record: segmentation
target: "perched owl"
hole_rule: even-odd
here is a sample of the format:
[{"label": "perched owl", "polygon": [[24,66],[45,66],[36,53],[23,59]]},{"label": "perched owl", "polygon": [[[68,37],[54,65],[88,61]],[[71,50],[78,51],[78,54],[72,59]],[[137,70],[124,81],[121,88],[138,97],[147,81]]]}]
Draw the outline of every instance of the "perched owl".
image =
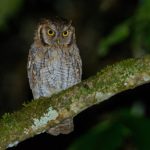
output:
[{"label": "perched owl", "polygon": [[[30,87],[33,93],[34,99],[41,97],[47,97],[53,94],[70,87],[80,82],[82,73],[82,62],[80,57],[79,50],[76,43],[75,34],[75,28],[71,25],[71,21],[70,21],[56,17],[56,18],[47,19],[43,20],[39,23],[38,27],[35,33],[34,41],[29,51],[28,60],[28,64],[27,68]],[[70,133],[73,129],[73,119],[69,118],[64,121],[60,124],[52,128],[50,128],[48,132],[53,135],[66,134]]]}]

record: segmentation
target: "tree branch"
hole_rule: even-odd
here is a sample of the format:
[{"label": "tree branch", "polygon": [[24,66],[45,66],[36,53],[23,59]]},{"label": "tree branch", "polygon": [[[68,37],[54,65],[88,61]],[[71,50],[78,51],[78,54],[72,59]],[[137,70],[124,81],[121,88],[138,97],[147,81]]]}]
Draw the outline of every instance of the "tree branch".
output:
[{"label": "tree branch", "polygon": [[7,147],[11,147],[16,145],[20,142],[28,138],[32,137],[45,131],[49,128],[54,126],[58,124],[62,121],[67,118],[73,117],[89,107],[102,102],[108,99],[112,96],[123,91],[134,88],[140,85],[150,82],[150,55],[142,58],[136,59],[129,59],[115,64],[107,67],[101,71],[96,75],[86,80],[81,82],[80,84],[76,85],[49,98],[43,98],[36,100],[24,105],[22,109],[16,112],[9,114],[8,113],[4,114],[0,120],[0,149],[6,149]]}]

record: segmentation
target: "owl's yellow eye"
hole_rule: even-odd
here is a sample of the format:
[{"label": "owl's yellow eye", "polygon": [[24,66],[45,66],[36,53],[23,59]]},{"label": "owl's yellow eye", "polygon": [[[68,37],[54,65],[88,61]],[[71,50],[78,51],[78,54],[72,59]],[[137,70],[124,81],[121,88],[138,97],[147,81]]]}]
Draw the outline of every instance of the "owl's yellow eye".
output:
[{"label": "owl's yellow eye", "polygon": [[68,36],[69,32],[70,31],[64,31],[62,35],[65,37]]},{"label": "owl's yellow eye", "polygon": [[49,29],[47,33],[48,33],[49,36],[54,36],[55,34],[55,32],[53,30]]}]

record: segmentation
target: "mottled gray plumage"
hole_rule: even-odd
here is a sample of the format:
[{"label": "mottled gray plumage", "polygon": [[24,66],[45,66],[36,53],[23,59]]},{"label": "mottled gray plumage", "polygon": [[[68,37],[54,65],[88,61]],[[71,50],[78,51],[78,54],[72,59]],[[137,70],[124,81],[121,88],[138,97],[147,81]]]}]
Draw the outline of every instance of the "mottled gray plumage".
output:
[{"label": "mottled gray plumage", "polygon": [[[29,51],[28,62],[28,75],[30,86],[35,100],[36,98],[42,97],[46,97],[72,86],[80,82],[81,80],[82,68],[82,64],[75,38],[75,30],[70,21],[65,20],[58,18],[52,18],[54,19],[44,20],[39,24],[35,34],[34,42],[31,47]],[[73,121],[71,117],[55,127],[50,129],[49,132],[50,134],[57,135],[61,133],[66,134],[73,130]]]}]

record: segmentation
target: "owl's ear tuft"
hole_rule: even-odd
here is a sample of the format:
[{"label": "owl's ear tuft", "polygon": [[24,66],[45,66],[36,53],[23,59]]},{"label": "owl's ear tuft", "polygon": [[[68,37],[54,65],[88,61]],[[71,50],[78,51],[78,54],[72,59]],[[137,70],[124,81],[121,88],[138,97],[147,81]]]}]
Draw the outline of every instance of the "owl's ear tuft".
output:
[{"label": "owl's ear tuft", "polygon": [[72,25],[72,20],[68,20],[67,26],[68,26],[69,29]]},{"label": "owl's ear tuft", "polygon": [[49,24],[49,20],[46,18],[41,18],[38,25],[40,26],[41,25],[45,24]]},{"label": "owl's ear tuft", "polygon": [[69,25],[73,24],[72,23],[72,20],[69,20],[68,26]]}]

